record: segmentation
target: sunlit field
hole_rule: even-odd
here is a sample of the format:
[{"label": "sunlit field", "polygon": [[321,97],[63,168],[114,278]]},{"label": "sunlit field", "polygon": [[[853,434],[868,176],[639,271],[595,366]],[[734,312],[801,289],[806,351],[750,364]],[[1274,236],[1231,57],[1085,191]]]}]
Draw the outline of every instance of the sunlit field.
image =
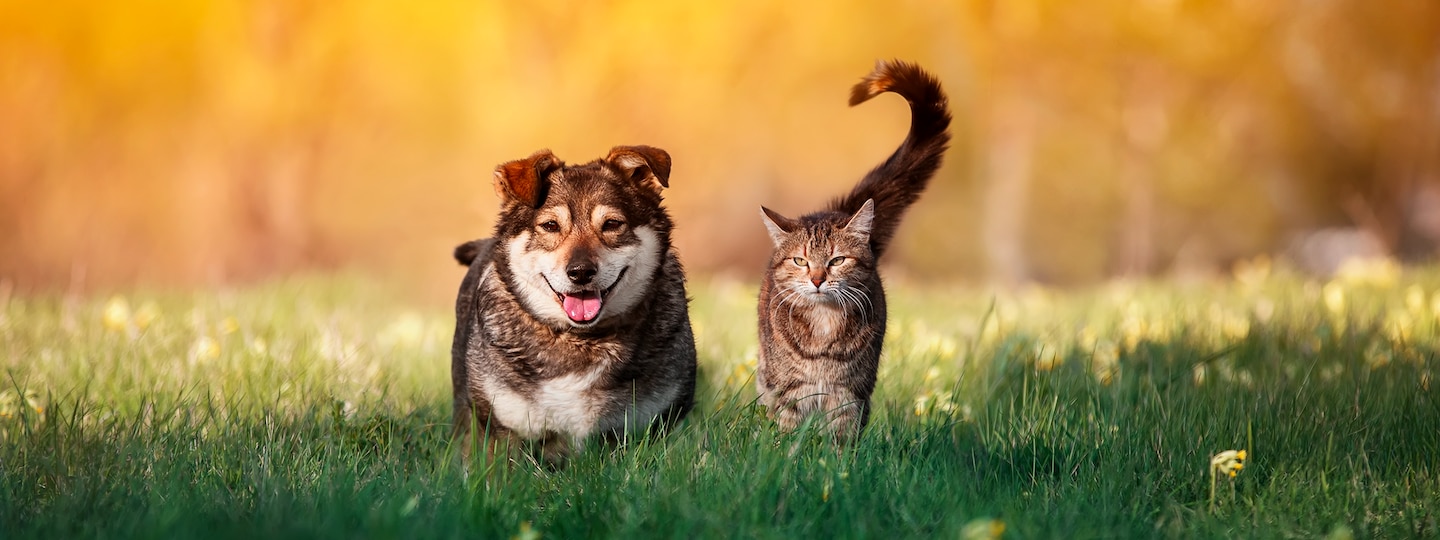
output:
[{"label": "sunlit field", "polygon": [[1440,272],[1356,264],[1328,283],[1272,270],[1260,260],[1217,282],[1111,284],[1070,291],[1030,289],[993,293],[967,288],[891,282],[890,328],[871,427],[853,449],[835,450],[812,433],[777,434],[753,400],[755,287],[747,283],[696,281],[692,309],[702,368],[699,404],[684,426],[666,438],[635,438],[614,447],[593,446],[561,471],[521,463],[487,478],[459,475],[448,445],[450,312],[410,306],[377,282],[351,276],[304,276],[236,290],[132,291],[94,297],[0,295],[0,527],[6,538],[144,537],[277,538],[281,537],[518,538],[548,537],[978,538],[1210,536],[1239,537],[1407,537],[1440,535],[1440,410],[1435,353],[1440,335]]}]

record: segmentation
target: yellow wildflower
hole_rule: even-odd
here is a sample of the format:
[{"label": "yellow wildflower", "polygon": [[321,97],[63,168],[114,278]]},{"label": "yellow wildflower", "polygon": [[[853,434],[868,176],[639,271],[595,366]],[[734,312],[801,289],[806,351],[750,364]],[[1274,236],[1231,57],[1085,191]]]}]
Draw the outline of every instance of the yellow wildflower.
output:
[{"label": "yellow wildflower", "polygon": [[26,390],[18,396],[8,390],[0,392],[0,418],[9,418],[14,416],[19,413],[23,412],[24,408],[29,408],[38,414],[43,415],[45,408],[43,404],[34,390]]},{"label": "yellow wildflower", "polygon": [[115,296],[110,299],[106,304],[103,310],[103,324],[108,330],[115,331],[124,331],[129,327],[131,315],[131,311],[128,303],[123,297]]},{"label": "yellow wildflower", "polygon": [[1210,461],[1209,473],[1211,478],[1210,505],[1214,507],[1216,484],[1218,477],[1223,476],[1234,478],[1244,466],[1244,462],[1248,456],[1248,451],[1243,450],[1229,450],[1221,452],[1212,457]]},{"label": "yellow wildflower", "polygon": [[1060,364],[1062,361],[1055,346],[1042,343],[1035,344],[1035,355],[1034,366],[1039,371],[1050,371]]},{"label": "yellow wildflower", "polygon": [[1126,350],[1134,350],[1139,343],[1145,338],[1148,328],[1147,322],[1133,314],[1126,317],[1121,324],[1121,332],[1124,338],[1124,345]]},{"label": "yellow wildflower", "polygon": [[1363,284],[1378,287],[1387,288],[1392,286],[1397,282],[1401,272],[1400,265],[1393,259],[1386,257],[1372,257],[1368,258],[1349,258],[1342,262],[1336,272],[1337,277],[1344,281],[1354,284]]},{"label": "yellow wildflower", "polygon": [[511,537],[511,540],[539,540],[541,536],[540,532],[533,529],[529,521],[520,523],[519,530],[516,535]]},{"label": "yellow wildflower", "polygon": [[159,307],[152,301],[147,301],[135,312],[133,320],[137,328],[141,330],[148,328],[160,315]]},{"label": "yellow wildflower", "polygon": [[1227,313],[1223,318],[1221,326],[1222,332],[1226,338],[1232,341],[1237,341],[1245,338],[1249,335],[1250,327],[1250,321],[1242,316]]},{"label": "yellow wildflower", "polygon": [[947,391],[938,393],[928,392],[917,397],[914,404],[914,412],[915,416],[926,416],[937,411],[945,413],[951,413],[955,411],[956,407],[953,401],[953,393]]},{"label": "yellow wildflower", "polygon": [[1260,297],[1255,303],[1253,307],[1253,312],[1256,320],[1262,323],[1267,323],[1272,317],[1275,311],[1275,305],[1273,301],[1265,297]]},{"label": "yellow wildflower", "polygon": [[929,409],[928,405],[932,395],[928,394],[921,395],[916,398],[914,405],[914,412],[915,416],[924,416]]},{"label": "yellow wildflower", "polygon": [[1092,369],[1097,381],[1106,386],[1110,385],[1119,373],[1118,355],[1119,351],[1116,345],[1106,340],[1098,343],[1092,356]]},{"label": "yellow wildflower", "polygon": [[209,336],[200,336],[191,347],[189,357],[192,364],[212,360],[219,357],[221,351],[219,343],[214,339]]},{"label": "yellow wildflower", "polygon": [[941,337],[936,344],[935,349],[941,359],[949,360],[954,358],[957,351],[957,345],[954,340],[947,337]]},{"label": "yellow wildflower", "polygon": [[939,393],[935,405],[936,409],[949,414],[955,410],[955,406],[952,400],[954,396],[952,393],[947,391]]},{"label": "yellow wildflower", "polygon": [[1234,478],[1244,466],[1243,462],[1247,457],[1247,450],[1228,450],[1215,455],[1211,460],[1211,471],[1212,475],[1219,475],[1223,474]]},{"label": "yellow wildflower", "polygon": [[1324,287],[1322,291],[1324,303],[1329,311],[1334,315],[1341,315],[1345,308],[1345,293],[1343,285],[1335,281],[1327,283]]},{"label": "yellow wildflower", "polygon": [[377,335],[377,342],[386,348],[407,347],[417,347],[422,344],[426,335],[427,326],[425,319],[418,313],[411,310],[400,314]]},{"label": "yellow wildflower", "polygon": [[37,413],[43,415],[45,408],[43,404],[37,395],[33,390],[27,390],[24,395],[25,404]]},{"label": "yellow wildflower", "polygon": [[1079,347],[1085,350],[1094,350],[1099,338],[1097,332],[1089,326],[1085,326],[1077,333],[1077,343]]},{"label": "yellow wildflower", "polygon": [[1405,298],[1405,304],[1408,312],[1413,315],[1417,315],[1422,313],[1425,306],[1426,296],[1423,288],[1419,284],[1414,284],[1407,288]]},{"label": "yellow wildflower", "polygon": [[1414,326],[1414,319],[1409,313],[1401,311],[1390,312],[1384,323],[1384,329],[1391,342],[1404,343],[1410,342]]},{"label": "yellow wildflower", "polygon": [[758,360],[755,354],[751,353],[746,357],[744,361],[734,366],[731,372],[726,379],[726,385],[731,386],[739,385],[749,379],[755,371],[758,365]]},{"label": "yellow wildflower", "polygon": [[1337,524],[1324,538],[1327,540],[1354,540],[1354,532],[1350,527],[1344,524]]},{"label": "yellow wildflower", "polygon": [[737,364],[727,378],[726,383],[727,386],[734,386],[743,382],[748,376],[748,371],[743,364]]},{"label": "yellow wildflower", "polygon": [[1006,528],[1004,522],[995,519],[987,518],[978,518],[969,522],[962,528],[961,535],[962,540],[995,540],[1001,538]]}]

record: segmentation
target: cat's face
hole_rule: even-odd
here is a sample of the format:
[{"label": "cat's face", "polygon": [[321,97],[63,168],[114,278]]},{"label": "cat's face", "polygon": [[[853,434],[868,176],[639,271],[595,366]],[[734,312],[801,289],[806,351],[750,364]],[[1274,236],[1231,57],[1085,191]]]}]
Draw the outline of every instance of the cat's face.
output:
[{"label": "cat's face", "polygon": [[865,285],[874,274],[874,259],[870,246],[870,232],[874,217],[873,201],[869,201],[850,219],[813,219],[791,220],[762,207],[762,217],[775,245],[770,270],[776,289],[776,294],[861,309],[868,305],[870,292]]}]

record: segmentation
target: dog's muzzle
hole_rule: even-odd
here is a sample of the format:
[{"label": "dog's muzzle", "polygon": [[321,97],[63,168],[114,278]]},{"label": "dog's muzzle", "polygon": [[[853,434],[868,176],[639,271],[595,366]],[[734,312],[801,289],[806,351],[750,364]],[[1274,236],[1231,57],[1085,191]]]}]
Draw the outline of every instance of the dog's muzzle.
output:
[{"label": "dog's muzzle", "polygon": [[554,293],[563,310],[571,321],[577,324],[590,324],[597,320],[604,306],[604,302],[625,276],[628,267],[625,267],[619,274],[614,282],[608,287],[602,290],[587,290],[564,293],[557,291],[545,276],[541,276]]}]

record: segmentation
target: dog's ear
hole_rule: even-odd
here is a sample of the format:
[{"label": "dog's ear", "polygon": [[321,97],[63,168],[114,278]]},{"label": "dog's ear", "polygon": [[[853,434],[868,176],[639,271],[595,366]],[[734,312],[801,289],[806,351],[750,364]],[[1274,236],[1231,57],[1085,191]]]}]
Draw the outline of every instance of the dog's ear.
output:
[{"label": "dog's ear", "polygon": [[505,201],[513,201],[537,209],[545,199],[548,188],[548,177],[550,173],[562,167],[564,163],[547,149],[539,151],[526,158],[505,163],[497,167],[494,173],[494,187],[498,196]]},{"label": "dog's ear", "polygon": [[668,188],[668,180],[671,170],[671,160],[669,154],[662,149],[642,145],[640,146],[618,146],[611,149],[604,161],[617,169],[630,180],[653,191],[658,194],[663,188]]}]

